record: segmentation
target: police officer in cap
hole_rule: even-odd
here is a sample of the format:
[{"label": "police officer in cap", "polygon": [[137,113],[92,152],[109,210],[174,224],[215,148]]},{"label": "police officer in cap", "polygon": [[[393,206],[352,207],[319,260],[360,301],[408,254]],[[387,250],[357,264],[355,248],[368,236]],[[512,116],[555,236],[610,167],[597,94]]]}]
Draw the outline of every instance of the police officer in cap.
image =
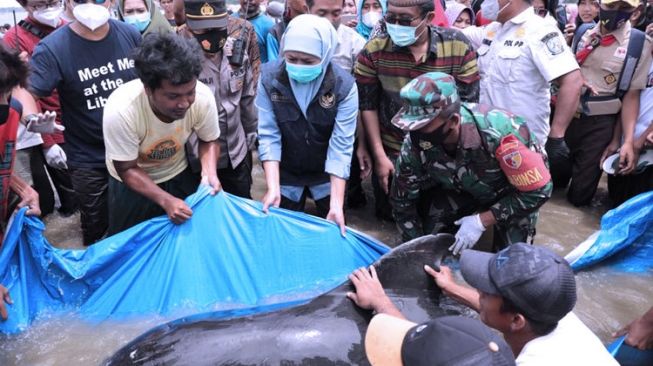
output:
[{"label": "police officer in cap", "polygon": [[225,0],[186,0],[185,5],[185,13],[188,27],[181,34],[194,37],[203,49],[202,68],[199,79],[211,89],[218,107],[221,134],[219,140],[221,155],[218,161],[218,173],[225,191],[245,198],[250,198],[252,161],[251,151],[255,148],[258,123],[258,112],[254,104],[256,92],[256,72],[246,44],[249,40],[248,34],[255,32],[252,26],[244,20],[228,16]]},{"label": "police officer in cap", "polygon": [[409,133],[405,137],[396,166],[390,195],[395,221],[405,241],[430,233],[454,232],[457,224],[456,241],[450,249],[456,254],[475,245],[486,228],[494,225],[494,249],[499,249],[516,242],[532,242],[539,208],[550,197],[552,186],[542,147],[531,133],[523,118],[493,107],[461,102],[452,76],[437,71],[418,76],[401,89],[400,95],[404,104],[401,110],[392,120],[393,124]]}]

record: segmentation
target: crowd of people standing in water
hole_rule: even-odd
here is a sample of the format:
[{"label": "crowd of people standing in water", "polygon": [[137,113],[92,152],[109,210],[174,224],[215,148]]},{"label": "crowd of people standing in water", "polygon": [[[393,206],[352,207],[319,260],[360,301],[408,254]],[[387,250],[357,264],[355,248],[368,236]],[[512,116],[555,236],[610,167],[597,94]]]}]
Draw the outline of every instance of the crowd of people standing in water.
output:
[{"label": "crowd of people standing in water", "polygon": [[[376,219],[395,223],[405,241],[430,233],[454,233],[453,254],[460,256],[462,274],[473,289],[455,284],[449,268],[425,268],[445,294],[478,311],[484,325],[459,319],[439,319],[419,326],[406,321],[384,293],[373,268],[355,271],[350,277],[357,290],[347,295],[359,306],[376,311],[367,336],[368,357],[373,364],[431,364],[443,358],[476,357],[488,364],[616,364],[598,340],[572,312],[576,301],[575,277],[565,260],[533,244],[539,211],[554,189],[565,190],[570,205],[589,206],[605,170],[611,204],[615,206],[636,195],[653,189],[653,0],[581,0],[575,5],[542,0],[435,1],[431,0],[289,0],[263,8],[262,0],[240,0],[240,9],[232,13],[224,0],[18,0],[29,15],[5,33],[0,50],[0,138],[3,164],[0,169],[2,232],[13,209],[28,206],[27,215],[46,216],[56,208],[65,216],[80,212],[84,246],[163,214],[179,225],[194,215],[184,199],[201,185],[251,199],[253,153],[263,165],[267,190],[261,202],[266,213],[271,206],[304,212],[307,199],[314,201],[317,215],[335,222],[345,236],[346,210],[362,207],[372,198]],[[653,348],[653,310],[624,328],[628,343],[640,348]],[[493,254],[472,249],[487,229],[493,230]],[[6,319],[5,302],[11,304],[10,290],[0,285],[0,315]],[[428,343],[469,344],[452,355]],[[374,197],[366,197],[360,182],[370,178]],[[486,326],[502,332],[499,339]]]}]

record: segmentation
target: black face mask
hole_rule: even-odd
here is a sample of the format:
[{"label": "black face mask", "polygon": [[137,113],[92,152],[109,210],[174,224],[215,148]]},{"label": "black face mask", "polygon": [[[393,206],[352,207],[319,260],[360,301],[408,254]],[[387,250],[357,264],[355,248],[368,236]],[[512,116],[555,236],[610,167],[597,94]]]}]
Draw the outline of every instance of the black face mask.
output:
[{"label": "black face mask", "polygon": [[226,27],[223,29],[211,29],[211,30],[201,34],[193,34],[197,40],[204,51],[208,53],[216,53],[222,50],[228,36]]},{"label": "black face mask", "polygon": [[9,116],[10,108],[9,104],[3,105],[5,104],[1,105],[0,106],[0,125],[1,125],[7,122]]},{"label": "black face mask", "polygon": [[600,23],[609,33],[617,29],[630,19],[632,12],[628,12],[617,10],[608,10],[600,9],[599,15]]},{"label": "black face mask", "polygon": [[434,146],[438,145],[442,145],[444,141],[448,138],[451,132],[451,129],[448,129],[445,133],[445,129],[448,123],[445,122],[440,126],[433,131],[429,133],[423,133],[418,130],[416,131],[411,131],[410,134],[411,140],[413,144],[423,150],[427,150]]}]

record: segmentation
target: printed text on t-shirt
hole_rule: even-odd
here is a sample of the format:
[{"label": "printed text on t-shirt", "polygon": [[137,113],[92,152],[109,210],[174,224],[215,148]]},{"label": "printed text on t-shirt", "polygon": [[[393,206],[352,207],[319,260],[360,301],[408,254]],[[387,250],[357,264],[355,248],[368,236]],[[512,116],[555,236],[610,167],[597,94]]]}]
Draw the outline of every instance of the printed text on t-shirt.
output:
[{"label": "printed text on t-shirt", "polygon": [[[94,109],[101,108],[106,104],[107,98],[100,96],[96,96],[100,90],[99,87],[103,91],[109,91],[117,88],[124,83],[123,78],[113,78],[110,75],[116,72],[116,68],[111,61],[104,65],[93,68],[87,67],[77,71],[80,81],[83,82],[102,77],[107,76],[98,82],[94,82],[91,86],[84,89],[84,96],[87,97],[86,101],[86,105],[89,111]],[[134,61],[126,57],[116,61],[118,71],[128,70],[134,67]]]}]

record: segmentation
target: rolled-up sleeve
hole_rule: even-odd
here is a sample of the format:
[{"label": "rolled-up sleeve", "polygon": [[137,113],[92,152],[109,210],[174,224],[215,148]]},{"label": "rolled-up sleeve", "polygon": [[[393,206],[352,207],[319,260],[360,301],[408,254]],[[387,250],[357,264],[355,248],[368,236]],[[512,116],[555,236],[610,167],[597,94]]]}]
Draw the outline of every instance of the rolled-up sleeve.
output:
[{"label": "rolled-up sleeve", "polygon": [[258,110],[258,132],[259,146],[258,148],[260,161],[281,161],[281,133],[279,129],[269,96],[259,79],[257,90],[256,103]]},{"label": "rolled-up sleeve", "polygon": [[356,84],[353,84],[349,94],[340,102],[333,131],[329,142],[329,146],[327,152],[327,159],[325,165],[325,172],[343,179],[348,179],[349,177],[354,141],[358,111],[358,90]]}]

